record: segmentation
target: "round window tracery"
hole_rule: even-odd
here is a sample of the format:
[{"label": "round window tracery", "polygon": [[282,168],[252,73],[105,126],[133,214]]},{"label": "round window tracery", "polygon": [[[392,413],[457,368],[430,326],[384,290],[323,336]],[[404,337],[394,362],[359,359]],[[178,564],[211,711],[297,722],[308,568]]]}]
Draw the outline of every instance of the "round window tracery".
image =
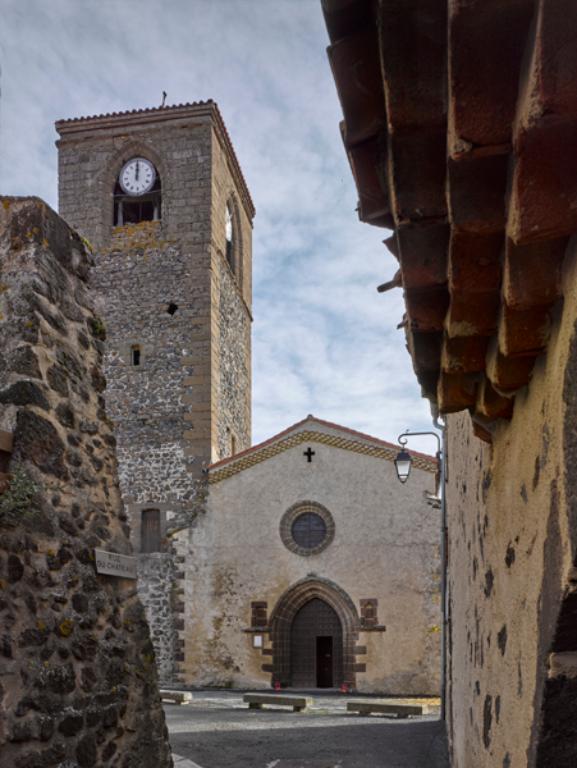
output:
[{"label": "round window tracery", "polygon": [[281,539],[287,548],[294,553],[304,556],[309,556],[322,552],[333,541],[335,526],[331,513],[319,503],[310,501],[297,503],[287,510],[281,519],[280,528]]}]

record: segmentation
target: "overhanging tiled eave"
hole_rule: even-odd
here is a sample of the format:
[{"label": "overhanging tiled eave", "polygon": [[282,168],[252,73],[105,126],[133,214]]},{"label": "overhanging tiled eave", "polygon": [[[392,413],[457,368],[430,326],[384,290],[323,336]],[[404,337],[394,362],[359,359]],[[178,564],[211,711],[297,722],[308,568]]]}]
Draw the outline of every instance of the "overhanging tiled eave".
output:
[{"label": "overhanging tiled eave", "polygon": [[387,137],[385,104],[382,94],[382,83],[378,42],[374,33],[374,12],[372,0],[358,0],[354,2],[343,2],[339,0],[323,0],[323,6],[331,43],[327,50],[330,66],[336,83],[344,118],[340,126],[342,138],[358,193],[358,211],[361,221],[384,227],[391,227],[393,223],[390,209],[388,192],[383,170],[386,165]]},{"label": "overhanging tiled eave", "polygon": [[[515,393],[529,382],[535,358],[547,347],[552,306],[560,297],[560,270],[568,237],[577,229],[577,66],[577,4],[565,0],[555,3],[542,0],[380,0],[370,3],[353,0],[324,0],[323,9],[332,44],[328,51],[343,110],[345,147],[349,136],[378,139],[378,152],[365,158],[362,174],[350,161],[359,193],[361,219],[373,224],[366,201],[377,201],[377,182],[390,215],[395,237],[385,242],[399,261],[406,305],[405,330],[414,368],[425,394],[442,414],[469,408],[480,426],[487,428],[498,418],[511,418]],[[335,46],[348,53],[346,66],[335,67]],[[355,66],[358,60],[373,61],[376,45],[380,69],[375,79],[375,65]],[[386,119],[384,130],[376,128],[378,115]]]}]

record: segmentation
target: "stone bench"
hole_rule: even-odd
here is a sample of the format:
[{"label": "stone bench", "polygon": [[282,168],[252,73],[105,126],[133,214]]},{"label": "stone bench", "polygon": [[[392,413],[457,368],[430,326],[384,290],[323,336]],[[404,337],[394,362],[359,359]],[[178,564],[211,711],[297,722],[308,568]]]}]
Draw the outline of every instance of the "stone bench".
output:
[{"label": "stone bench", "polygon": [[162,689],[160,691],[161,700],[172,703],[181,705],[192,701],[192,695],[190,692],[186,691],[166,690]]},{"label": "stone bench", "polygon": [[399,719],[426,714],[428,713],[428,707],[422,705],[377,701],[364,700],[360,701],[351,701],[347,702],[347,712],[353,712],[362,715],[369,715],[373,713],[391,717],[395,716]]},{"label": "stone bench", "polygon": [[261,709],[264,704],[280,706],[289,706],[293,708],[293,711],[298,712],[305,710],[311,703],[311,699],[305,697],[301,697],[271,694],[245,694],[242,701],[249,704],[249,709]]}]

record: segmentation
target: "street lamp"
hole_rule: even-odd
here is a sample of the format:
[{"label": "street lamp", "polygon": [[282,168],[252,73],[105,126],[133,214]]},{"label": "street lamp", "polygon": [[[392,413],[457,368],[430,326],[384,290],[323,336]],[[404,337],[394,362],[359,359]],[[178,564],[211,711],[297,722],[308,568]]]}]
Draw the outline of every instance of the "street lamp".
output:
[{"label": "street lamp", "polygon": [[[437,442],[437,449],[436,456],[442,476],[443,475],[444,463],[444,457],[441,448],[441,441],[439,435],[435,432],[430,431],[420,432],[411,432],[407,430],[398,437],[398,442],[401,448],[394,461],[398,478],[403,485],[407,481],[411,470],[412,462],[412,458],[409,452],[405,448],[408,441],[409,437],[420,436],[432,436],[436,438]],[[441,485],[441,495],[443,490]]]},{"label": "street lamp", "polygon": [[394,461],[398,478],[403,485],[407,481],[411,470],[412,462],[412,458],[408,451],[402,449],[397,455]]},{"label": "street lamp", "polygon": [[398,478],[403,485],[408,480],[412,463],[412,458],[405,447],[410,437],[419,436],[433,436],[437,442],[437,449],[436,456],[440,472],[439,485],[437,491],[441,509],[441,540],[440,544],[441,562],[441,594],[442,616],[441,661],[441,719],[445,721],[446,709],[446,677],[447,655],[447,630],[448,616],[447,593],[447,521],[445,495],[446,469],[445,426],[435,420],[435,426],[442,430],[443,444],[438,433],[430,431],[420,432],[411,432],[407,430],[397,438],[401,449],[394,460]]}]

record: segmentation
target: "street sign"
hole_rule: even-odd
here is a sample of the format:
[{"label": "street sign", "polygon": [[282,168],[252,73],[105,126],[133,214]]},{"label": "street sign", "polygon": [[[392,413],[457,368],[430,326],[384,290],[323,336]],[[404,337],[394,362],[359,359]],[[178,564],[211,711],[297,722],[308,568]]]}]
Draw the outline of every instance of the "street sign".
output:
[{"label": "street sign", "polygon": [[94,549],[95,557],[96,570],[99,574],[115,576],[123,578],[133,579],[137,579],[137,561],[135,557],[109,552],[99,549]]}]

